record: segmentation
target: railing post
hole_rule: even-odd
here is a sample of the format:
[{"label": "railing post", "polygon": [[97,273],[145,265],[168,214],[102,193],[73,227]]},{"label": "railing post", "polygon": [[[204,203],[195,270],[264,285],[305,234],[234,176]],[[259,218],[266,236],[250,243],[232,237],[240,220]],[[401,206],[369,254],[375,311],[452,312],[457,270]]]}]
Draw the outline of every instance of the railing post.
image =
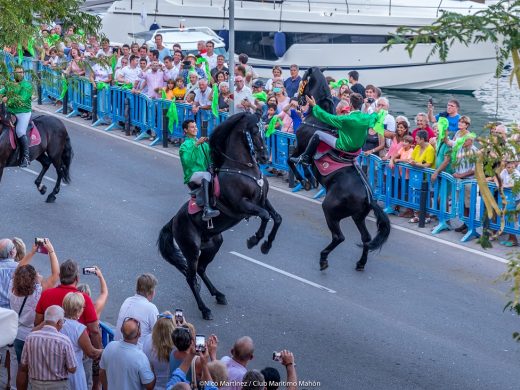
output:
[{"label": "railing post", "polygon": [[428,188],[428,183],[424,178],[421,184],[420,195],[420,201],[419,206],[420,204],[419,213],[419,221],[418,225],[421,229],[425,227],[426,211],[427,200]]},{"label": "railing post", "polygon": [[[296,186],[295,177],[295,176],[292,170],[290,168],[288,171],[288,180],[289,188],[293,188]],[[289,145],[288,148],[289,153],[288,154],[288,158],[293,155],[295,148],[296,147],[292,144],[293,145]]]},{"label": "railing post", "polygon": [[93,86],[92,89],[92,123],[96,123],[98,119],[98,92],[97,87]]},{"label": "railing post", "polygon": [[[168,124],[167,111],[163,106],[161,103],[161,111],[160,115],[162,116],[162,132],[163,136],[162,143],[163,148],[168,148],[168,135],[169,137]],[[173,102],[169,103],[173,105]]]},{"label": "railing post", "polygon": [[131,122],[130,113],[130,100],[128,96],[125,96],[124,103],[124,115],[125,121],[124,123],[125,133],[128,137],[129,136],[131,135],[130,126],[130,120]]}]

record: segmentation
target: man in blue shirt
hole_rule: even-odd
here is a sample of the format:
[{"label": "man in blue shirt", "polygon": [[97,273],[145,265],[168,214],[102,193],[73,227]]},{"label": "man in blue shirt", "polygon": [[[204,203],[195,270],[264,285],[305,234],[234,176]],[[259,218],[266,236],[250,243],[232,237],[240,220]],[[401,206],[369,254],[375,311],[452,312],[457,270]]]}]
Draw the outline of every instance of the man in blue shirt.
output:
[{"label": "man in blue shirt", "polygon": [[447,106],[447,110],[438,114],[434,116],[434,107],[431,101],[428,104],[428,118],[431,123],[436,123],[440,117],[445,117],[448,121],[449,125],[448,130],[448,135],[451,139],[458,129],[458,123],[461,116],[459,113],[460,107],[460,103],[455,99],[449,99]]},{"label": "man in blue shirt", "polygon": [[294,64],[290,66],[290,74],[291,76],[284,81],[284,86],[289,97],[294,97],[298,91],[299,86],[301,79],[299,75],[299,69],[298,65]]}]

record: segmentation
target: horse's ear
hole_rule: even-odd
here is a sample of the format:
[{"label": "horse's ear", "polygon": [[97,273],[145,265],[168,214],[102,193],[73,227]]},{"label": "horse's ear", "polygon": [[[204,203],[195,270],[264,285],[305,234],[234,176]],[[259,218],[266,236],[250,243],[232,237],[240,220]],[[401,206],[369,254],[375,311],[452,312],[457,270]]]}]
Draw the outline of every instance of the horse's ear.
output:
[{"label": "horse's ear", "polygon": [[328,69],[325,67],[323,68],[319,68],[320,72],[323,73]]}]

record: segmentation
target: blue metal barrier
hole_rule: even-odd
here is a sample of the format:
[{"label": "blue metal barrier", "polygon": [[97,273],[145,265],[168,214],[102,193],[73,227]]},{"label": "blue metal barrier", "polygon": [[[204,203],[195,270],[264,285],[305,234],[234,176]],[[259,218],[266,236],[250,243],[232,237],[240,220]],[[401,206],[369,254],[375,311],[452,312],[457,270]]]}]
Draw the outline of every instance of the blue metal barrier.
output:
[{"label": "blue metal barrier", "polygon": [[92,100],[92,83],[88,79],[81,77],[71,77],[69,80],[69,86],[68,86],[70,93],[69,101],[72,105],[73,111],[66,116],[69,117],[80,115],[79,109],[81,109],[91,113],[93,111]]},{"label": "blue metal barrier", "polygon": [[145,138],[149,138],[152,136],[147,132],[152,128],[151,125],[154,121],[154,110],[152,109],[153,101],[149,97],[142,93],[138,94],[127,93],[127,95],[130,99],[130,124],[139,128],[141,133],[133,140],[137,141]]},{"label": "blue metal barrier", "polygon": [[109,131],[114,128],[119,126],[119,122],[124,122],[125,118],[125,99],[128,92],[119,87],[113,86],[110,89],[111,114],[112,118],[112,124],[105,131]]},{"label": "blue metal barrier", "polygon": [[109,325],[105,323],[100,321],[99,324],[101,331],[101,336],[103,348],[105,348],[108,344],[108,343],[113,341],[114,339],[114,332],[112,328],[108,326]]},{"label": "blue metal barrier", "polygon": [[112,94],[110,88],[105,88],[97,91],[97,113],[98,117],[97,121],[92,126],[97,126],[101,124],[107,124],[111,123],[112,113],[112,107],[111,100]]}]

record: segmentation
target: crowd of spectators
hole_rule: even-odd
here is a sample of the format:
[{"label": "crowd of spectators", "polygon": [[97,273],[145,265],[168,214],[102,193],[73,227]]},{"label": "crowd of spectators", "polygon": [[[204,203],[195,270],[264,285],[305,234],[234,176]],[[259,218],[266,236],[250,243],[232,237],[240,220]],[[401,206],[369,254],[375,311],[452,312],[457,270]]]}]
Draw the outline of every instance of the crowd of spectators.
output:
[{"label": "crowd of spectators", "polygon": [[[2,377],[7,377],[7,388],[28,389],[66,389],[85,390],[106,388],[113,389],[186,389],[269,390],[283,388],[294,390],[298,388],[294,355],[284,349],[273,356],[284,369],[286,378],[282,381],[278,367],[266,367],[261,370],[253,369],[254,343],[250,336],[237,338],[228,355],[219,356],[219,338],[213,334],[206,337],[198,334],[194,325],[188,322],[182,310],[159,312],[154,302],[157,280],[153,274],[142,274],[137,279],[135,294],[123,301],[118,313],[114,340],[103,348],[99,320],[108,298],[108,287],[99,267],[89,267],[99,280],[99,297],[92,299],[90,285],[80,283],[80,270],[77,263],[70,259],[60,264],[55,250],[50,240],[46,238],[33,246],[28,254],[20,238],[0,239],[0,308],[18,313],[18,330],[13,344],[1,347]],[[50,275],[43,277],[30,262],[37,252],[47,254],[50,262]]]}]

